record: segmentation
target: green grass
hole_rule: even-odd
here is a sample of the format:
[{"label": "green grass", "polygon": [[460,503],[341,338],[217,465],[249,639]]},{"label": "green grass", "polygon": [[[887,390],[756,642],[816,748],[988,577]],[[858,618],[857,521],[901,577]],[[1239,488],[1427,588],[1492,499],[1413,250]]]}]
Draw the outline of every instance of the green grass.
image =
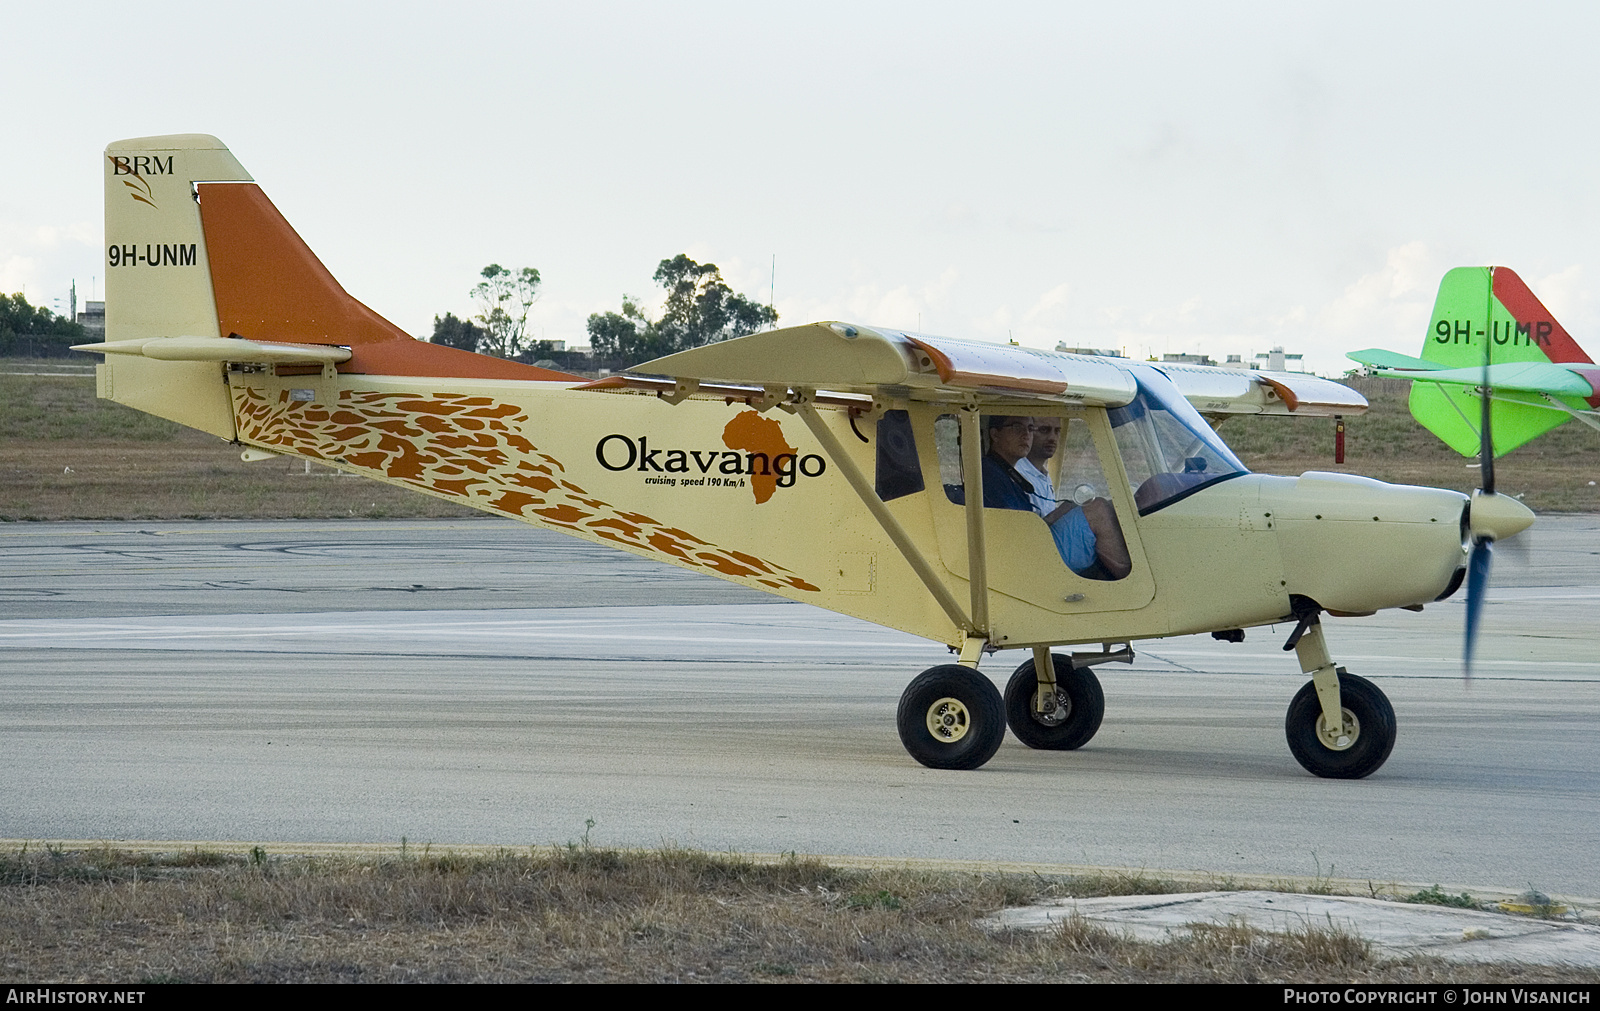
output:
[{"label": "green grass", "polygon": [[[484,514],[450,502],[288,458],[244,464],[237,448],[211,436],[97,397],[93,377],[0,375],[0,521],[89,519],[350,518],[475,517]],[[14,366],[41,363],[3,359]]]},{"label": "green grass", "polygon": [[1404,903],[1425,904],[1467,909],[1479,909],[1483,904],[1466,892],[1453,895],[1443,892],[1438,883],[1401,898]]}]

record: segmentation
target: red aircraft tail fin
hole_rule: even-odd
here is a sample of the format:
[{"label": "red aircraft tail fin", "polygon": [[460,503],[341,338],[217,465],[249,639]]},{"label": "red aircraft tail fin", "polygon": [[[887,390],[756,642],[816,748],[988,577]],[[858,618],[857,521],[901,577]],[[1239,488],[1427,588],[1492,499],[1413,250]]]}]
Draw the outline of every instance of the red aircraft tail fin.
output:
[{"label": "red aircraft tail fin", "polygon": [[525,380],[582,380],[577,376],[416,340],[348,293],[254,182],[200,182],[195,185],[221,335],[276,342],[331,344],[351,347],[352,359],[338,367],[341,372],[393,375]]}]

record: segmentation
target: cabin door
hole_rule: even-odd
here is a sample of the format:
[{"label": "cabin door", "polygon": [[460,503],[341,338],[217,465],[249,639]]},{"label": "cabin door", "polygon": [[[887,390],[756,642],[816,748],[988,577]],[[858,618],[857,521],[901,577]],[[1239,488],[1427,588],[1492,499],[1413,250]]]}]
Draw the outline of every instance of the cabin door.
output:
[{"label": "cabin door", "polygon": [[[1153,600],[1155,586],[1138,536],[1137,511],[1103,408],[1055,408],[1040,416],[984,416],[979,424],[984,438],[985,528],[988,577],[990,591],[1064,615],[1137,609]],[[968,548],[958,415],[947,405],[917,404],[910,413],[941,558],[948,571],[963,579],[968,579]],[[1042,459],[1040,449],[1054,437],[1055,446]],[[1015,456],[1025,442],[1033,456]]]}]

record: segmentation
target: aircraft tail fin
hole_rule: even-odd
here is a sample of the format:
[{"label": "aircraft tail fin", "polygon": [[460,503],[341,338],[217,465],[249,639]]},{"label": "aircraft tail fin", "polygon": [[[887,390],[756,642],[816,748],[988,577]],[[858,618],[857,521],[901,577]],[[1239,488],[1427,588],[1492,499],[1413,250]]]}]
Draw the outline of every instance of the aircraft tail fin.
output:
[{"label": "aircraft tail fin", "polygon": [[[257,342],[345,346],[352,352],[338,372],[450,378],[581,381],[579,377],[417,340],[347,293],[220,140],[206,135],[173,135],[117,141],[105,150],[108,342],[171,337],[243,338]],[[211,376],[217,367],[214,359],[203,366]]]},{"label": "aircraft tail fin", "polygon": [[[1515,272],[1506,267],[1465,267],[1449,270],[1442,280],[1420,358],[1440,370],[1481,369],[1486,360],[1493,365],[1516,363],[1590,363],[1590,359]],[[1473,386],[1428,381],[1426,372],[1414,376],[1409,405],[1416,420],[1463,456],[1476,456],[1480,451],[1481,400]],[[1495,456],[1501,456],[1571,419],[1537,394],[1496,390],[1492,421]],[[1589,407],[1582,398],[1568,395],[1558,399],[1579,410]]]}]

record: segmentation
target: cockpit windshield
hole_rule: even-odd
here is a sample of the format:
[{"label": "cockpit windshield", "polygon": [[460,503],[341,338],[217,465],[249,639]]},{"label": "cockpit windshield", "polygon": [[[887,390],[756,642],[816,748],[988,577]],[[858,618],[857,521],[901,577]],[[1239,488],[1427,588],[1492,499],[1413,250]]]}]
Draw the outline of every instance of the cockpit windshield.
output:
[{"label": "cockpit windshield", "polygon": [[1149,365],[1131,365],[1140,392],[1131,403],[1108,412],[1140,515],[1147,515],[1208,486],[1249,472],[1163,372]]}]

